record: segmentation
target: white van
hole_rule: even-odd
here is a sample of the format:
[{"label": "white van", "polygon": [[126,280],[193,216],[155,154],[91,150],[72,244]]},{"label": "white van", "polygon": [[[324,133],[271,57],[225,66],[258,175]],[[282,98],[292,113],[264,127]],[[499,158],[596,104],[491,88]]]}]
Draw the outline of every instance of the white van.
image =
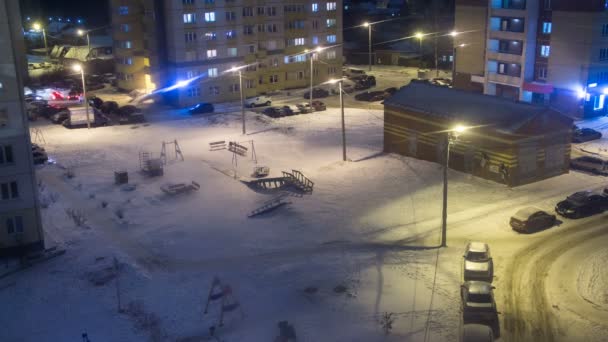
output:
[{"label": "white van", "polygon": [[253,97],[245,100],[245,106],[251,108],[258,106],[269,106],[273,103],[271,97],[262,95],[260,96]]}]

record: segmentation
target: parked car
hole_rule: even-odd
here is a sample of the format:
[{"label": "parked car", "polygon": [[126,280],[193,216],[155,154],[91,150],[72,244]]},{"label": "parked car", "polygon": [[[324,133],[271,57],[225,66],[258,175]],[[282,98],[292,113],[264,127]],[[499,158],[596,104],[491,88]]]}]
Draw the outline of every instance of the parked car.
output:
[{"label": "parked car", "polygon": [[115,101],[106,101],[100,105],[102,106],[98,108],[102,113],[106,114],[115,113],[118,109],[118,103]]},{"label": "parked car", "polygon": [[309,103],[308,102],[304,102],[302,103],[296,104],[296,108],[297,107],[301,114],[311,113],[312,112],[312,108],[311,108]]},{"label": "parked car", "polygon": [[572,142],[575,143],[579,143],[586,142],[594,140],[601,139],[602,135],[601,133],[593,129],[589,128],[584,128],[580,129],[575,126],[575,128],[573,132]]},{"label": "parked car", "polygon": [[269,106],[273,103],[271,97],[262,95],[255,97],[249,98],[244,101],[245,102],[245,106],[251,108],[261,106]]},{"label": "parked car", "polygon": [[315,112],[316,111],[325,111],[327,108],[325,103],[321,101],[317,100],[313,100],[315,101],[312,101],[312,106]]},{"label": "parked car", "polygon": [[430,83],[434,85],[446,87],[452,87],[452,80],[447,78],[434,78],[430,80]]},{"label": "parked car", "polygon": [[350,67],[344,67],[343,70],[343,74],[348,77],[363,75],[365,75],[366,74],[364,70],[356,68]]},{"label": "parked car", "polygon": [[462,309],[463,315],[463,319],[465,323],[476,322],[481,322],[494,323],[497,318],[497,311],[493,291],[494,287],[490,283],[481,281],[466,281],[461,286]]},{"label": "parked car", "polygon": [[124,124],[129,124],[140,123],[145,122],[145,118],[142,112],[135,112],[135,113],[127,114],[129,115],[120,116],[118,120],[119,124],[123,125]]},{"label": "parked car", "polygon": [[60,124],[66,120],[70,118],[70,111],[68,110],[63,110],[61,111],[56,113],[50,116],[51,123],[52,122],[56,124]]},{"label": "parked car", "polygon": [[94,108],[100,109],[104,101],[100,98],[96,96],[91,96],[88,101],[90,106]]},{"label": "parked car", "polygon": [[522,233],[529,233],[539,231],[553,226],[556,222],[556,216],[548,213],[535,207],[526,207],[516,212],[510,219],[510,224],[513,230]]},{"label": "parked car", "polygon": [[494,334],[492,328],[487,325],[481,324],[464,324],[463,329],[462,342],[494,342]]},{"label": "parked car", "polygon": [[281,112],[280,108],[276,107],[267,107],[269,108],[265,108],[262,112],[264,114],[271,117],[276,118],[281,116]]},{"label": "parked car", "polygon": [[388,97],[388,94],[383,91],[368,91],[355,95],[355,99],[359,101],[365,101],[370,102],[381,101]]},{"label": "parked car", "polygon": [[397,92],[398,88],[394,87],[390,87],[385,89],[384,88],[384,92],[388,94],[388,95],[392,95]]},{"label": "parked car", "polygon": [[47,160],[48,162],[48,156],[44,148],[43,148],[36,144],[32,143],[32,152],[33,160],[35,165],[44,164]]},{"label": "parked car", "polygon": [[[312,98],[314,99],[317,98],[324,98],[329,96],[329,92],[327,90],[319,88],[313,88],[312,92],[313,96]],[[310,99],[310,91],[309,91],[304,94],[304,98],[306,99]]]},{"label": "parked car", "polygon": [[283,116],[289,116],[293,115],[300,114],[300,112],[297,106],[289,105],[285,105],[281,107],[281,112]]},{"label": "parked car", "polygon": [[191,114],[196,114],[213,113],[214,111],[214,105],[210,103],[200,103],[187,110]]},{"label": "parked car", "polygon": [[493,262],[488,244],[481,242],[470,242],[466,245],[463,257],[463,272],[464,280],[483,280],[491,283],[493,278]]},{"label": "parked car", "polygon": [[604,160],[600,158],[596,157],[588,156],[584,156],[575,158],[570,161],[570,165],[571,169],[583,171],[588,172],[599,175],[608,176],[608,160]]},{"label": "parked car", "polygon": [[127,116],[131,115],[135,113],[140,113],[141,111],[142,110],[133,105],[126,105],[119,108],[118,109],[116,113],[119,115],[123,116]]},{"label": "parked car", "polygon": [[580,191],[568,196],[565,200],[558,202],[555,208],[556,212],[562,216],[569,218],[579,218],[589,216],[603,212],[608,208],[608,197],[588,191]]},{"label": "parked car", "polygon": [[360,77],[362,78],[357,79],[354,89],[357,90],[361,90],[370,88],[376,86],[376,80],[374,76],[370,76],[366,75],[365,77]]},{"label": "parked car", "polygon": [[[67,128],[71,129],[82,128],[86,128],[87,124],[86,120],[79,120],[75,122],[72,121],[72,118],[68,118],[62,122],[62,125]],[[94,115],[93,118],[92,122],[90,122],[90,126],[92,127],[96,127],[107,126],[109,122],[108,118],[106,116],[102,115]]]},{"label": "parked car", "polygon": [[64,107],[52,105],[44,105],[39,107],[35,110],[37,111],[37,115],[42,116],[46,118],[50,118],[53,115],[59,112],[63,111],[67,111],[69,109],[66,107]]}]

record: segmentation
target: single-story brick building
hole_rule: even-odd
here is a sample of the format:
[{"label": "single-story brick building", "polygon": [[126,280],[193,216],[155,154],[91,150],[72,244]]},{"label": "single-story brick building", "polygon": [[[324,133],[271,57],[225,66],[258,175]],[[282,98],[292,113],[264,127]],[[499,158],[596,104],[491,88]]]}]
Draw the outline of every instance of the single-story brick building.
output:
[{"label": "single-story brick building", "polygon": [[570,146],[573,120],[550,108],[522,103],[496,97],[431,85],[419,82],[414,82],[402,88],[384,102],[384,151],[444,164],[448,135],[447,131],[457,125],[463,125],[471,127],[456,139],[451,146],[449,164],[450,168],[480,177],[513,186],[533,182],[569,172]]}]

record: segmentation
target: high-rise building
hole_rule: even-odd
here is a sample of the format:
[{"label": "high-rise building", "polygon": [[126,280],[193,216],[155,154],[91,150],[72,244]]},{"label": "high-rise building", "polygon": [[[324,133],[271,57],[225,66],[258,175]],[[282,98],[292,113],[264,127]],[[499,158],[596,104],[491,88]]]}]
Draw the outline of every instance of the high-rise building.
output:
[{"label": "high-rise building", "polygon": [[569,115],[578,116],[605,113],[605,97],[608,91],[603,85],[608,85],[608,2],[600,0],[456,0],[455,23],[456,30],[464,33],[456,37],[454,42],[455,60],[454,87],[461,89],[467,89],[526,102],[548,104]]},{"label": "high-rise building", "polygon": [[35,177],[27,116],[24,108],[23,95],[24,91],[23,80],[27,70],[19,4],[19,0],[5,0],[0,3],[0,44],[5,47],[0,52],[0,255],[17,254],[23,251],[40,249],[44,248],[44,241],[37,196],[37,184]]},{"label": "high-rise building", "polygon": [[247,0],[111,0],[112,21],[117,67],[118,87],[128,90],[138,89],[146,93],[178,84],[185,85],[168,94],[172,103],[182,106],[200,102],[219,102],[239,99],[240,93],[238,74],[226,70],[234,67],[249,65],[243,72],[243,90],[246,97],[281,89],[300,88],[310,85],[310,59],[313,54],[305,52],[320,47],[331,47],[314,54],[313,61],[313,82],[317,84],[336,77],[341,77],[342,55],[342,1]]}]

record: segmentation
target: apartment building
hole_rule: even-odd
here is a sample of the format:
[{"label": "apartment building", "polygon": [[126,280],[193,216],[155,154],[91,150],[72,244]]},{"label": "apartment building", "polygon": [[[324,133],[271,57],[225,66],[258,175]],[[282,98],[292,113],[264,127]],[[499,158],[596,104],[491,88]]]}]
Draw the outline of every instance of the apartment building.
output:
[{"label": "apartment building", "polygon": [[[303,88],[310,84],[310,58],[313,58],[313,82],[317,84],[336,77],[341,77],[342,53],[342,1],[245,0],[111,0],[112,21],[119,87],[128,90],[139,89],[147,93],[155,91],[162,93],[172,103],[181,106],[202,102],[218,102],[239,100],[240,92],[238,73],[226,71],[235,67],[249,65],[242,69],[244,95],[248,97],[281,89]],[[317,53],[308,53],[319,46],[327,48]],[[160,90],[168,87],[173,90],[166,92]]]},{"label": "apartment building", "polygon": [[455,59],[454,82],[456,88],[481,92],[525,102],[547,104],[570,116],[596,115],[605,113],[605,96],[608,92],[604,84],[608,85],[608,21],[607,2],[603,0],[456,0],[455,24],[457,31],[465,32],[454,40]]},{"label": "apartment building", "polygon": [[23,80],[26,70],[26,60],[24,52],[23,37],[18,0],[6,0],[0,3],[0,44],[8,48],[0,50],[0,255],[19,254],[23,251],[43,249],[44,245],[44,240],[37,197],[37,184],[35,178],[27,117],[25,113],[23,99]]}]

